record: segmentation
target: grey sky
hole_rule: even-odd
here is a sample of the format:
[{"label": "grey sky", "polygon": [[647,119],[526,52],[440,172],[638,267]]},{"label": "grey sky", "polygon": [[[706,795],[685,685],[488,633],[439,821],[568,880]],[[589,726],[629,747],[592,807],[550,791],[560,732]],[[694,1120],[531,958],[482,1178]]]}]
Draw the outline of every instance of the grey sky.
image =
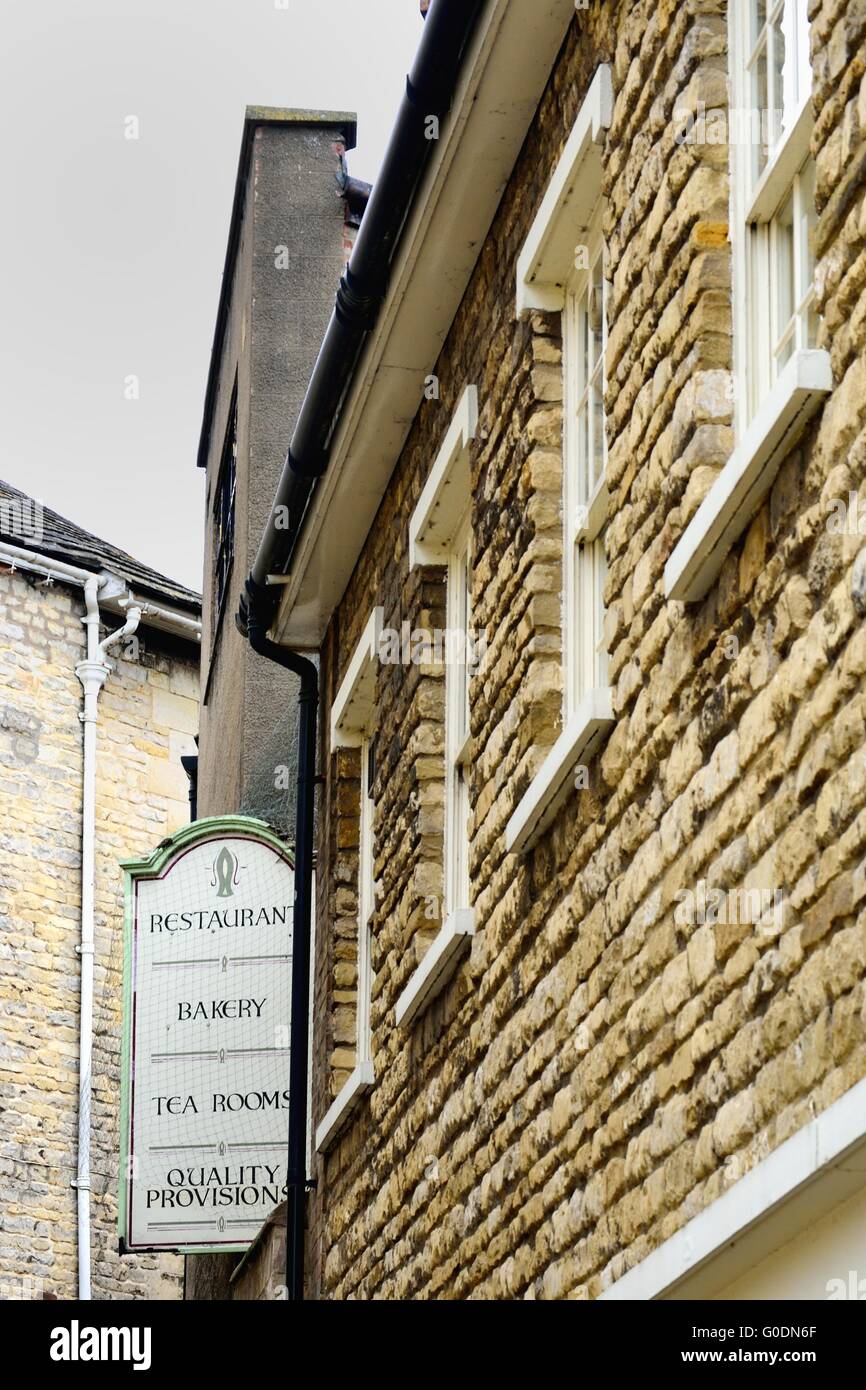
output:
[{"label": "grey sky", "polygon": [[[155,567],[197,588],[201,582],[202,478],[194,463],[244,109],[246,103],[357,110],[359,147],[348,158],[352,175],[374,181],[422,27],[417,0],[75,0],[3,0],[0,99],[5,195],[0,234],[0,279],[3,441],[0,476]],[[125,400],[124,381],[130,374],[140,378],[140,399]],[[140,139],[124,139],[124,121],[132,114],[140,121]]]}]

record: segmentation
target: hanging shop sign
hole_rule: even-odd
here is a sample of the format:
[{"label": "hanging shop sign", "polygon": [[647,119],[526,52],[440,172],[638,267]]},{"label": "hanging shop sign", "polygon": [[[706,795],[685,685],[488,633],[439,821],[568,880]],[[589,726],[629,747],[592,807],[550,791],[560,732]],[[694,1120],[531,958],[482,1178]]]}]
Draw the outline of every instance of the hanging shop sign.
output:
[{"label": "hanging shop sign", "polygon": [[162,844],[147,861],[125,863],[124,1027],[121,1106],[121,1180],[119,1226],[122,1250],[243,1251],[286,1194],[286,1170],[294,873],[291,853],[263,822],[243,816],[196,821]]}]

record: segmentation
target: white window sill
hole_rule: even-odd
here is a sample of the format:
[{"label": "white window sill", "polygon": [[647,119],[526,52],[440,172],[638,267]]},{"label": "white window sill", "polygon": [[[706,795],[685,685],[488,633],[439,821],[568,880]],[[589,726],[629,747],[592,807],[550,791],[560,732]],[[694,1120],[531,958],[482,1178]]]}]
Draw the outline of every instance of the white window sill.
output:
[{"label": "white window sill", "polygon": [[367,1061],[357,1065],[343,1086],[316,1130],[315,1141],[316,1152],[324,1155],[345,1127],[361,1099],[374,1085],[374,1069],[372,1061]]},{"label": "white window sill", "polygon": [[582,700],[548,755],[511,817],[506,828],[506,844],[510,852],[520,853],[531,847],[551,822],[573,788],[573,771],[582,759],[591,758],[604,735],[614,724],[611,688],[590,690]]},{"label": "white window sill", "polygon": [[590,542],[596,539],[607,518],[609,506],[609,493],[604,475],[602,475],[596,486],[592,497],[588,505],[577,505],[575,519],[575,541],[579,543]]},{"label": "white window sill", "polygon": [[808,94],[789,130],[775,150],[754,191],[746,220],[748,223],[767,222],[772,219],[789,190],[798,171],[809,153],[813,122],[811,103],[811,94]]},{"label": "white window sill", "polygon": [[438,995],[451,978],[474,933],[474,910],[461,909],[450,913],[437,936],[430,945],[425,955],[396,1003],[396,1021],[398,1026],[409,1027],[430,1002]]},{"label": "white window sill", "polygon": [[[841,1206],[861,1190],[866,1179],[866,1080],[861,1080],[754,1166],[711,1203],[600,1294],[604,1301],[713,1300],[746,1272],[755,1270],[766,1258],[783,1251],[799,1232],[815,1230],[826,1215],[846,1210]],[[847,1278],[847,1265],[837,1271]]]},{"label": "white window sill", "polygon": [[794,446],[806,423],[832,388],[832,373],[829,354],[822,350],[799,350],[793,355],[690,522],[664,568],[665,596],[691,603],[703,598],[717,577],[731,545],[745,529],[772,484],[784,457]]}]

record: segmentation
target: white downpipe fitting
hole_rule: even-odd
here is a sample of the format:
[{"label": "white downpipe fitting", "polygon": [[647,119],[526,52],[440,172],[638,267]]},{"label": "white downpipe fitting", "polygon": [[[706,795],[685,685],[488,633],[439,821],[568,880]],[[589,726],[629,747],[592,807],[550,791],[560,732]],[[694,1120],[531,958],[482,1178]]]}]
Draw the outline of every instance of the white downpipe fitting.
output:
[{"label": "white downpipe fitting", "polygon": [[77,1178],[78,1296],[81,1301],[91,1299],[90,1175],[94,961],[95,822],[98,697],[112,668],[107,659],[107,647],[136,632],[141,616],[141,608],[129,606],[126,624],[99,642],[99,576],[89,576],[84,583],[86,613],[83,619],[87,635],[87,657],[74,668],[83,688],[83,775],[80,954],[81,959]]},{"label": "white downpipe fitting", "polygon": [[151,626],[191,640],[201,640],[201,620],[179,610],[144,599],[135,598],[127,583],[106,572],[96,577],[91,572],[34,551],[6,542],[0,542],[0,564],[42,575],[50,581],[56,579],[84,586],[89,578],[97,577],[109,591],[103,598],[103,607],[113,612],[125,612],[125,608],[133,602],[141,608],[143,617],[150,620]]}]

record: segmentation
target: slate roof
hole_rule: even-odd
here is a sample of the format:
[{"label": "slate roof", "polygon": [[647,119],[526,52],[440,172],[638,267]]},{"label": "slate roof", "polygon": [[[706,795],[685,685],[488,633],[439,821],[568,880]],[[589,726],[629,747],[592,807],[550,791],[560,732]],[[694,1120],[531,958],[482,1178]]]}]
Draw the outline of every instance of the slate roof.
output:
[{"label": "slate roof", "polygon": [[83,569],[98,573],[105,570],[126,580],[136,594],[168,602],[197,616],[201,610],[201,596],[140,562],[126,552],[101,539],[44,505],[42,516],[42,538],[37,541],[4,529],[9,510],[3,508],[3,503],[17,501],[33,504],[33,498],[0,479],[0,539],[47,556],[51,556]]}]

